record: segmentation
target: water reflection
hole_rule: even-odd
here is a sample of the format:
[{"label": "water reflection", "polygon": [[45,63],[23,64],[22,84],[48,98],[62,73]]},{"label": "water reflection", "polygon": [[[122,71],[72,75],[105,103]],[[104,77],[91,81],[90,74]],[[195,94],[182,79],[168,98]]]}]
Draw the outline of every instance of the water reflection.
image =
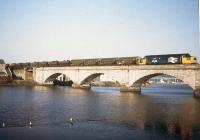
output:
[{"label": "water reflection", "polygon": [[[199,100],[193,98],[190,89],[184,89],[189,92],[179,92],[177,88],[171,87],[166,87],[170,93],[166,92],[162,93],[157,89],[152,92],[152,88],[155,89],[155,87],[144,89],[142,95],[127,93],[120,93],[118,88],[111,88],[107,89],[103,88],[94,88],[90,91],[73,89],[64,87],[44,87],[41,86],[37,87],[0,87],[0,125],[4,122],[6,123],[6,127],[28,127],[30,120],[34,124],[33,127],[39,127],[43,126],[52,127],[56,126],[56,127],[69,125],[69,118],[73,118],[74,121],[73,128],[83,129],[92,127],[98,123],[104,130],[106,125],[115,126],[132,130],[138,129],[143,131],[145,133],[151,133],[155,135],[162,134],[170,136],[176,139],[193,139],[200,136],[199,132],[200,124],[200,104]],[[183,89],[186,87],[181,87],[179,88]],[[97,129],[95,127],[90,129]]]}]

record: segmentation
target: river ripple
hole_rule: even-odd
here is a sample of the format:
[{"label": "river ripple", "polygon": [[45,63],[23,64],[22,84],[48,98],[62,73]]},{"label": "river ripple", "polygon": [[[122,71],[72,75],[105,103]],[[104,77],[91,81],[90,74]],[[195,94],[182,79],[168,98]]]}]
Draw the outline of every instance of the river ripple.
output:
[{"label": "river ripple", "polygon": [[[29,122],[31,121],[33,130],[37,128],[34,132],[36,133],[39,130],[43,131],[57,128],[51,135],[55,136],[60,134],[55,134],[56,130],[60,133],[66,129],[68,133],[64,133],[63,139],[70,134],[76,138],[82,137],[82,134],[89,134],[84,137],[89,139],[98,138],[113,139],[120,138],[131,139],[131,138],[154,139],[196,139],[200,138],[200,100],[193,98],[193,94],[191,89],[183,85],[156,85],[149,88],[142,89],[142,95],[139,95],[131,93],[120,93],[118,88],[102,88],[94,87],[89,91],[67,88],[69,87],[44,87],[40,86],[32,87],[11,87],[13,86],[0,87],[0,126],[5,121],[6,127],[0,129],[0,136],[3,135],[6,139],[8,134],[12,133],[10,129],[21,129],[21,135],[25,137],[29,126]],[[73,125],[68,121],[72,117],[73,119]],[[118,137],[113,137],[115,133]],[[77,133],[72,131],[78,131],[79,135]],[[12,131],[14,135],[16,131]]]}]

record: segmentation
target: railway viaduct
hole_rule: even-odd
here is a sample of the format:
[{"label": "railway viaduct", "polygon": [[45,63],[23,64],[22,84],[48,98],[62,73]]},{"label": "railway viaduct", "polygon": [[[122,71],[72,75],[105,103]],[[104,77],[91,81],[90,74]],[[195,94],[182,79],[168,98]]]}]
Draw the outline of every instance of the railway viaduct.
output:
[{"label": "railway viaduct", "polygon": [[185,65],[179,64],[181,65],[143,65],[121,66],[84,66],[54,67],[46,67],[34,68],[33,71],[33,80],[40,84],[52,84],[52,81],[62,74],[67,76],[68,78],[74,82],[73,88],[80,88],[89,87],[92,80],[100,75],[100,79],[104,81],[117,81],[122,85],[121,91],[127,91],[140,92],[142,84],[146,82],[149,79],[156,76],[163,75],[169,75],[177,78],[181,80],[186,84],[187,84],[193,89],[195,98],[196,97],[200,97],[200,66],[199,64],[189,65]]}]

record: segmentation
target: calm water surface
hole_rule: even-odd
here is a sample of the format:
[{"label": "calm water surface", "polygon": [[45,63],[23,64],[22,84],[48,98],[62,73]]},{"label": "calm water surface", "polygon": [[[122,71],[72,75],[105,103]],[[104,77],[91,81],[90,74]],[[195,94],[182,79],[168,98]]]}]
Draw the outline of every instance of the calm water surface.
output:
[{"label": "calm water surface", "polygon": [[[90,91],[74,89],[66,87],[44,87],[40,86],[36,87],[14,87],[10,86],[4,87],[0,87],[0,139],[142,139],[146,140],[165,139],[175,140],[182,139],[193,139],[200,140],[200,100],[193,98],[193,94],[191,89],[182,85],[155,85],[149,88],[142,89],[142,95],[139,95],[131,93],[120,93],[118,88],[105,88],[93,87]],[[73,119],[73,125],[68,121],[72,117]],[[32,121],[32,126],[30,129],[29,122]],[[2,127],[3,122],[5,122],[5,127]]]}]

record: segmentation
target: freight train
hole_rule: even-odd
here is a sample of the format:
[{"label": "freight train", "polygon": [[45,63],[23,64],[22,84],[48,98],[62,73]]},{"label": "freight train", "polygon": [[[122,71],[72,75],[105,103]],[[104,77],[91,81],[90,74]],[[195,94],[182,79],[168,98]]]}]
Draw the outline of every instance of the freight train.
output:
[{"label": "freight train", "polygon": [[41,62],[25,63],[21,63],[15,64],[15,63],[8,65],[12,68],[17,69],[39,67],[52,67],[79,66],[106,66],[125,65],[154,65],[173,64],[195,64],[197,63],[197,59],[195,56],[191,56],[191,55],[187,53],[185,54],[176,54],[156,55],[148,55],[143,58],[137,56],[135,57],[122,57],[108,58],[104,58],[84,59],[78,59],[59,61],[53,61],[49,62],[45,61]]},{"label": "freight train", "polygon": [[136,62],[139,57],[117,57],[115,58],[104,58],[88,59],[76,59],[69,61],[71,62],[71,66],[102,66],[117,65],[132,65],[136,64]]}]

